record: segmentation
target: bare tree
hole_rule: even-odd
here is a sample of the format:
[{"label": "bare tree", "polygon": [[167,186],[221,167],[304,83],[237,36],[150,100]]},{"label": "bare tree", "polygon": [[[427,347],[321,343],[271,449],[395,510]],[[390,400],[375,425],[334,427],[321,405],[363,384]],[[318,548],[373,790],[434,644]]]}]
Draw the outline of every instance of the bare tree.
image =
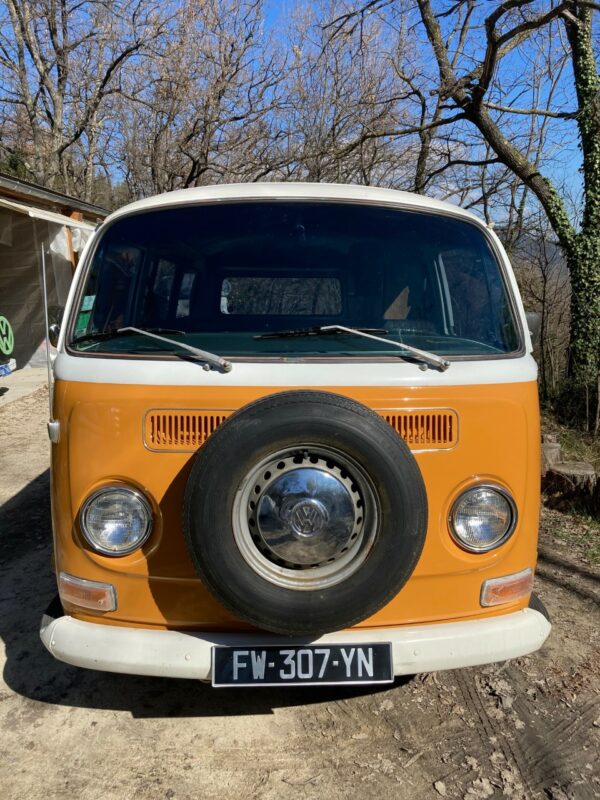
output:
[{"label": "bare tree", "polygon": [[[302,180],[390,184],[397,181],[397,170],[402,160],[388,143],[381,139],[371,140],[362,133],[391,124],[399,112],[400,102],[396,94],[388,49],[395,44],[382,38],[386,30],[374,19],[362,30],[360,38],[352,35],[330,40],[322,24],[329,16],[336,4],[329,0],[310,6],[298,9],[286,34],[291,52],[288,68],[282,86],[283,105],[276,117],[278,128],[284,134],[280,139],[280,161],[285,164],[284,173],[286,177]],[[355,141],[359,143],[355,148],[348,145]]]},{"label": "bare tree", "polygon": [[138,196],[230,179],[248,179],[255,148],[265,135],[264,118],[276,102],[277,81],[282,66],[263,38],[263,0],[187,0],[179,6],[168,36],[161,41],[159,50],[150,62],[139,65],[128,74],[126,86],[118,101],[122,143],[121,155],[132,194]]},{"label": "bare tree", "polygon": [[[93,160],[100,144],[102,106],[107,98],[119,91],[122,72],[128,63],[144,54],[145,50],[164,30],[165,20],[158,3],[147,0],[118,0],[114,2],[94,2],[83,0],[7,0],[0,13],[0,73],[3,88],[0,103],[12,126],[4,128],[1,146],[6,154],[18,156],[28,176],[47,186],[73,192],[78,157],[84,159],[79,171],[90,173],[88,161]],[[92,185],[87,181],[86,190]]]},{"label": "bare tree", "polygon": [[569,275],[563,255],[543,213],[529,216],[519,227],[518,236],[512,243],[511,256],[526,308],[539,313],[541,326],[537,357],[540,369],[540,392],[543,400],[556,401],[566,368],[569,341],[570,299]]},{"label": "bare tree", "polygon": [[[571,324],[569,354],[569,370],[575,392],[578,386],[588,398],[596,392],[600,367],[600,80],[593,34],[595,15],[600,8],[600,3],[587,0],[495,0],[482,6],[474,0],[456,0],[433,3],[429,0],[416,0],[417,19],[433,54],[437,70],[429,88],[439,98],[441,113],[417,126],[418,134],[450,125],[455,132],[466,125],[477,133],[495,159],[514,175],[541,206],[564,252],[571,278]],[[548,172],[543,173],[539,158],[533,157],[507,118],[526,122],[533,117],[545,117],[574,127],[581,152],[583,192],[579,223],[569,214],[566,199]],[[557,41],[567,61],[575,96],[572,106],[565,100],[555,107],[540,106],[526,72],[507,84],[498,77],[514,71],[516,52],[541,36]],[[330,36],[359,29],[367,16],[379,11],[402,8],[408,16],[412,11],[399,0],[370,0],[347,10],[329,23]],[[375,131],[372,135],[390,136],[390,131]],[[518,82],[522,92],[514,90]]]}]

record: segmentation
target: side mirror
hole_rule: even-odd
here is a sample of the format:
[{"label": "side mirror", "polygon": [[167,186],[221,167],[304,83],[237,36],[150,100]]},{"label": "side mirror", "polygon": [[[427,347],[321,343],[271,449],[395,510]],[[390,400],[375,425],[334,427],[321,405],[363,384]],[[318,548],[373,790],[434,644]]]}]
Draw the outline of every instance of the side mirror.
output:
[{"label": "side mirror", "polygon": [[50,343],[53,347],[57,347],[58,342],[60,333],[60,326],[57,324],[53,324],[49,326],[48,332],[48,336]]},{"label": "side mirror", "polygon": [[533,346],[537,345],[539,341],[541,328],[541,314],[538,312],[525,312],[526,320],[531,337]]}]

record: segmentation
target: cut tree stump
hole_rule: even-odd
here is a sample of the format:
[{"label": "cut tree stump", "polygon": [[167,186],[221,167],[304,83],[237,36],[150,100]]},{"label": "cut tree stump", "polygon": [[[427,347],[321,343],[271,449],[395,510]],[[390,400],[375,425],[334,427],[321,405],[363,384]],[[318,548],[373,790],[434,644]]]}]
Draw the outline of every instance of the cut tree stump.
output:
[{"label": "cut tree stump", "polygon": [[600,480],[592,464],[581,462],[559,462],[550,466],[543,476],[542,487],[546,494],[553,497],[554,501],[551,505],[558,505],[563,501],[577,501],[587,507],[593,513],[600,511]]},{"label": "cut tree stump", "polygon": [[545,476],[550,469],[561,461],[561,445],[559,444],[556,436],[551,434],[544,434],[542,437],[542,445],[541,450],[542,460],[541,462],[542,476]]}]

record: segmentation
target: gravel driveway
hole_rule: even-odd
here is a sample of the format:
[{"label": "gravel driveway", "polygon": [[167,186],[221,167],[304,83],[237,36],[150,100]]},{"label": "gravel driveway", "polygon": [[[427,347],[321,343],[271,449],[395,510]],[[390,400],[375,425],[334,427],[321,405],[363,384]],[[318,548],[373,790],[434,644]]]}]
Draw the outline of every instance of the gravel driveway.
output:
[{"label": "gravel driveway", "polygon": [[544,544],[537,589],[553,617],[553,635],[540,653],[503,664],[477,669],[423,675],[370,691],[328,688],[240,690],[217,690],[189,681],[124,676],[81,670],[56,662],[44,650],[37,635],[41,614],[55,593],[51,556],[46,390],[41,390],[0,409],[0,637],[4,643],[0,689],[0,784],[3,798],[65,798],[83,800],[137,798],[349,798],[498,798],[600,798],[600,640],[599,579],[597,570],[553,548],[550,534]]}]

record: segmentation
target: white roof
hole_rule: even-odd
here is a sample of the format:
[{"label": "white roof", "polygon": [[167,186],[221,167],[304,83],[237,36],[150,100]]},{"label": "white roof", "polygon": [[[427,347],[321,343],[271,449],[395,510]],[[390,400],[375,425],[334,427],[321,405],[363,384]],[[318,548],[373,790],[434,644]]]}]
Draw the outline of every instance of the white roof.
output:
[{"label": "white roof", "polygon": [[465,218],[484,226],[483,222],[473,214],[455,205],[418,194],[368,186],[318,183],[281,182],[225,184],[178,190],[150,197],[127,205],[114,212],[105,220],[105,224],[119,217],[140,211],[194,203],[260,199],[333,200],[360,202],[442,212]]}]

